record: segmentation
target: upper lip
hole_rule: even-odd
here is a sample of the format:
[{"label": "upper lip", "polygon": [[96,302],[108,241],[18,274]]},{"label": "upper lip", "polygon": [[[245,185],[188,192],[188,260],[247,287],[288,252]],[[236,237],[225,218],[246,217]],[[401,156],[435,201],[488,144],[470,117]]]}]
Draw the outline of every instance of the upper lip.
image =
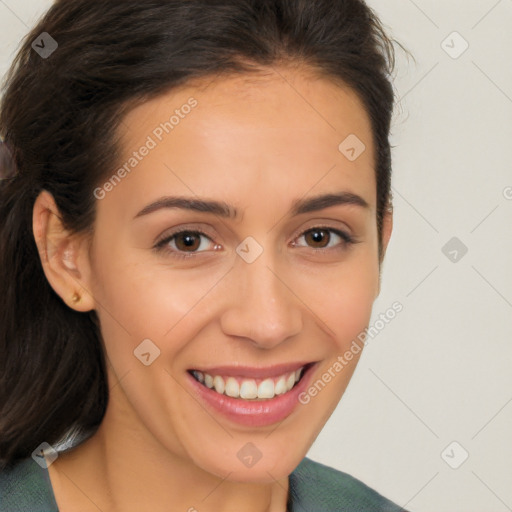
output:
[{"label": "upper lip", "polygon": [[204,368],[205,367],[197,367],[190,370],[191,371],[196,370],[214,376],[223,376],[242,377],[260,379],[270,377],[277,377],[293,371],[295,371],[305,366],[314,364],[314,362],[308,361],[303,362],[289,363],[263,367],[254,367],[238,365],[236,366],[220,366]]}]

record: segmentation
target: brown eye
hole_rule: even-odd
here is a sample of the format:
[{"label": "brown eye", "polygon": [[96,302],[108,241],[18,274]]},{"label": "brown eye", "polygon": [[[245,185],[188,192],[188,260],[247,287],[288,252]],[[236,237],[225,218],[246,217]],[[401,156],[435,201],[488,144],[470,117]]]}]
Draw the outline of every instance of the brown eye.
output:
[{"label": "brown eye", "polygon": [[220,246],[216,245],[209,236],[200,231],[183,230],[174,233],[166,237],[156,244],[155,250],[160,251],[165,251],[176,257],[183,257],[194,256],[201,253],[213,250],[219,250]]},{"label": "brown eye", "polygon": [[330,232],[326,230],[322,229],[316,229],[308,231],[304,234],[306,242],[311,245],[315,248],[322,248],[326,247],[329,243],[330,239]]},{"label": "brown eye", "polygon": [[327,249],[325,252],[329,250],[343,249],[347,248],[352,244],[359,243],[353,237],[343,231],[337,229],[324,227],[319,226],[308,230],[302,233],[297,240],[304,239],[304,242],[300,243],[294,242],[292,246],[299,247],[309,247],[315,250]]},{"label": "brown eye", "polygon": [[193,251],[197,250],[200,245],[201,241],[201,234],[194,232],[181,232],[174,236],[177,249],[181,251]]}]

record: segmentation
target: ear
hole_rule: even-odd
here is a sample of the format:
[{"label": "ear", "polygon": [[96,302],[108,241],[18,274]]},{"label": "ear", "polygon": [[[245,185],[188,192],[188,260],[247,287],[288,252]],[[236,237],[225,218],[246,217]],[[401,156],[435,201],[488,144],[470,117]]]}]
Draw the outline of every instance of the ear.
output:
[{"label": "ear", "polygon": [[61,217],[52,194],[44,190],[38,195],[33,208],[33,232],[45,275],[50,285],[66,304],[77,311],[84,312],[89,311],[95,308],[94,298],[90,292],[90,264],[88,252],[89,246],[89,239],[84,235],[72,234],[64,228]]},{"label": "ear", "polygon": [[384,211],[382,227],[382,251],[381,256],[379,260],[379,271],[378,288],[377,292],[376,297],[380,294],[381,284],[381,274],[382,264],[384,259],[391,235],[393,227],[393,208],[390,204]]}]

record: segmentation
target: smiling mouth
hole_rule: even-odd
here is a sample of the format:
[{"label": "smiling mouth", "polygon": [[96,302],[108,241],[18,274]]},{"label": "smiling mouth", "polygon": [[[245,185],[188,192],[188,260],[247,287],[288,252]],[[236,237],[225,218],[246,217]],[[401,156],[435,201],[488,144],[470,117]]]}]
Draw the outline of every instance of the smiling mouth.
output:
[{"label": "smiling mouth", "polygon": [[285,394],[294,388],[302,378],[305,372],[311,367],[313,363],[309,363],[293,371],[286,372],[279,376],[264,378],[246,378],[235,376],[226,376],[213,374],[198,370],[188,370],[194,379],[204,386],[217,393],[237,399],[256,401],[271,400],[277,396]]}]

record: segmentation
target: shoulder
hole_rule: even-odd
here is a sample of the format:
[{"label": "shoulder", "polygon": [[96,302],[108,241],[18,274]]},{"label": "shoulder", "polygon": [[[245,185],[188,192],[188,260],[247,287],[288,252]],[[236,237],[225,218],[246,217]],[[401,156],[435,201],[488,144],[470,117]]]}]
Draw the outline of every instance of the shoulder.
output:
[{"label": "shoulder", "polygon": [[48,472],[46,468],[40,466],[31,458],[19,460],[16,464],[9,466],[0,472],[0,512],[25,512],[29,510],[44,512],[58,512],[58,508],[54,497]]},{"label": "shoulder", "polygon": [[310,512],[314,511],[331,512],[362,510],[366,512],[407,512],[400,507],[393,503],[359,480],[348,474],[309,459],[305,457],[290,476],[290,504],[292,512]]}]

